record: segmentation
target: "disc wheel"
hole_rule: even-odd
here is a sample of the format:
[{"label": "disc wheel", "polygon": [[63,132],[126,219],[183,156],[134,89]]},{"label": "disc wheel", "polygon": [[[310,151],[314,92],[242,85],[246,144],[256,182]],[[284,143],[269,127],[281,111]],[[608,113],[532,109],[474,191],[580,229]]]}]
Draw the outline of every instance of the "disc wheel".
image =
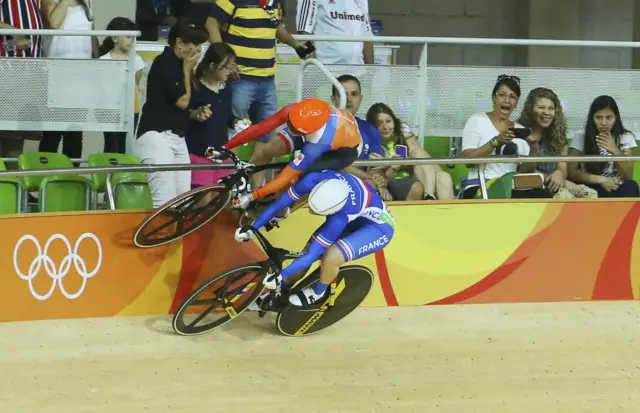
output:
[{"label": "disc wheel", "polygon": [[155,247],[172,242],[189,234],[201,227],[212,219],[228,205],[231,199],[231,193],[226,186],[210,186],[198,187],[175,198],[160,207],[151,215],[143,221],[134,234],[133,241],[136,246],[143,248]]},{"label": "disc wheel", "polygon": [[[336,280],[335,300],[333,306],[329,306],[327,298],[306,308],[298,307],[288,304],[279,312],[276,321],[279,331],[286,336],[307,336],[321,331],[339,322],[351,313],[362,303],[369,293],[373,285],[374,275],[367,267],[356,265],[341,267]],[[316,270],[294,287],[294,291],[298,291],[315,283],[319,278],[319,269]]]},{"label": "disc wheel", "polygon": [[188,336],[201,334],[212,330],[223,325],[239,315],[251,305],[259,296],[263,289],[262,279],[264,271],[260,265],[254,264],[235,268],[220,274],[207,281],[190,294],[182,303],[174,315],[172,322],[173,330],[178,334]]}]

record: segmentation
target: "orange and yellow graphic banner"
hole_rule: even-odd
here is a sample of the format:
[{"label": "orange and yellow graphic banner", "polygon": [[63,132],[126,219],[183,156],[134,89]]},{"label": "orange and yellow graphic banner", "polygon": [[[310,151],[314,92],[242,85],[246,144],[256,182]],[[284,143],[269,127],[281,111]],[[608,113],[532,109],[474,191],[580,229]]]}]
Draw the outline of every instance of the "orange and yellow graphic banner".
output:
[{"label": "orange and yellow graphic banner", "polygon": [[[640,212],[640,201],[585,201],[581,202],[473,203],[390,206],[398,225],[392,242],[385,250],[359,260],[377,275],[376,285],[363,305],[378,306],[636,299],[640,294],[640,243],[636,234]],[[152,249],[139,249],[130,242],[133,232],[147,214],[139,212],[102,212],[86,214],[36,214],[1,218],[3,234],[0,238],[0,265],[3,281],[0,297],[0,321],[128,315],[170,314],[185,296],[204,280],[232,267],[265,259],[265,255],[256,243],[236,243],[232,237],[238,222],[228,213],[223,213],[206,226],[180,241]],[[299,251],[322,221],[301,208],[266,236],[276,246]]]}]

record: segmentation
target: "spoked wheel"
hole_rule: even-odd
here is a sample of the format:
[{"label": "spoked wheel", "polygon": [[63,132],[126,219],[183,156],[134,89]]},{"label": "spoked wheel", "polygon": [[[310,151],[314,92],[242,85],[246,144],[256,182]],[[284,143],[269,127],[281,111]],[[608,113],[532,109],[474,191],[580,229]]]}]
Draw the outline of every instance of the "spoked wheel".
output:
[{"label": "spoked wheel", "polygon": [[195,335],[205,333],[223,325],[239,315],[251,305],[259,296],[263,289],[263,270],[261,266],[256,264],[238,267],[220,274],[207,281],[186,298],[176,312],[173,318],[172,325],[175,332],[181,335]]},{"label": "spoked wheel", "polygon": [[231,191],[225,186],[217,185],[196,188],[168,202],[143,221],[134,234],[133,241],[136,246],[143,248],[155,247],[169,243],[187,235],[196,230],[211,220],[227,206],[231,199]]},{"label": "spoked wheel", "polygon": [[[336,280],[335,300],[333,306],[329,306],[329,300],[325,299],[305,309],[289,304],[278,313],[276,324],[281,333],[288,336],[307,336],[321,331],[333,325],[343,319],[359,306],[367,296],[372,287],[374,279],[373,273],[367,267],[356,265],[341,267]],[[304,288],[316,282],[319,278],[320,271],[317,269],[296,286],[295,291]],[[329,295],[329,289],[326,294]]]}]

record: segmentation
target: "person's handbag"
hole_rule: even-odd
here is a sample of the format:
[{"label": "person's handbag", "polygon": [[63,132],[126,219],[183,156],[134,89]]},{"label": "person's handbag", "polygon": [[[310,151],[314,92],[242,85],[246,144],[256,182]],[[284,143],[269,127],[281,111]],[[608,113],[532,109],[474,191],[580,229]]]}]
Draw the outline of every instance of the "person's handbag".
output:
[{"label": "person's handbag", "polygon": [[513,189],[516,190],[543,189],[545,187],[544,182],[544,175],[541,173],[525,173],[521,174],[515,174],[513,177]]}]

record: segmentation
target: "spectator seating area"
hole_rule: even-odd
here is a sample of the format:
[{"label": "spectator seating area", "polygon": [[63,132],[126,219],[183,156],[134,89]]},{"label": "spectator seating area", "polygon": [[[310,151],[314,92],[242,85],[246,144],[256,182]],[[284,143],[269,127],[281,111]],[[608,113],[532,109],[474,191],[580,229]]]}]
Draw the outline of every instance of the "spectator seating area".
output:
[{"label": "spectator seating area", "polygon": [[[106,197],[107,188],[106,181],[108,174],[91,174],[87,176],[71,174],[59,174],[53,173],[45,176],[0,177],[0,214],[11,214],[33,212],[56,212],[81,211],[110,208],[105,202],[97,202],[101,195]],[[111,177],[114,201],[113,209],[152,209],[151,193],[148,186],[146,174],[142,172],[115,173]],[[65,155],[59,153],[37,152],[25,152],[18,157],[18,170],[35,170],[68,169],[74,168],[72,161]],[[87,167],[105,167],[119,165],[139,165],[140,161],[129,155],[101,153],[89,156]],[[0,161],[0,170],[6,170],[5,164]]]},{"label": "spectator seating area", "polygon": [[[17,178],[9,177],[0,177],[0,215],[33,212],[58,212],[109,209],[106,184],[107,174],[75,175],[55,175]],[[151,193],[148,186],[146,173],[142,172],[115,173],[111,178],[114,195],[113,210],[152,209]],[[73,162],[63,154],[55,153],[32,152],[23,154],[19,157],[18,164],[20,170],[31,169],[48,169],[73,168]],[[103,167],[119,165],[133,165],[140,164],[139,160],[130,155],[97,153],[89,156],[87,163],[80,166]],[[440,158],[449,157],[449,138],[433,137],[426,137],[424,147],[433,157]],[[467,176],[469,169],[463,164],[441,165],[452,177],[456,192],[460,191],[462,179]],[[509,198],[510,175],[507,175],[489,188],[489,198],[498,199]],[[254,145],[250,144],[240,148],[239,157],[248,162]],[[640,184],[640,165],[634,162],[634,179]],[[37,194],[34,201],[28,202],[30,193]],[[289,155],[273,161],[285,161],[291,159]],[[0,171],[6,170],[5,165],[0,158]],[[635,155],[640,155],[640,149],[636,149]]]}]

